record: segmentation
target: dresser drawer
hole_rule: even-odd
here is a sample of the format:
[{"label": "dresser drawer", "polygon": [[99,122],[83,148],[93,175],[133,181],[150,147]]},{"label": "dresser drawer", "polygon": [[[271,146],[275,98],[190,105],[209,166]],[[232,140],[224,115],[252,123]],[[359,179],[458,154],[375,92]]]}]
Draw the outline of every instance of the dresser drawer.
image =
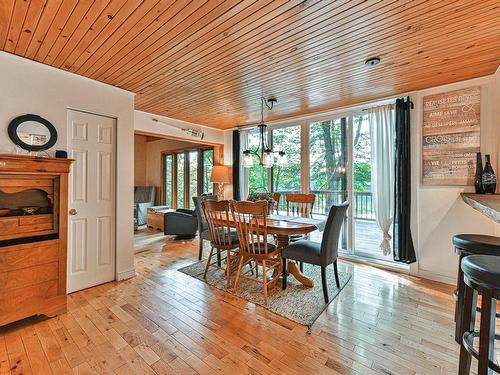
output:
[{"label": "dresser drawer", "polygon": [[19,225],[19,221],[17,217],[13,218],[7,218],[3,217],[5,218],[0,218],[0,233],[4,234],[8,234],[13,233],[17,231]]},{"label": "dresser drawer", "polygon": [[50,240],[41,242],[5,247],[0,247],[0,273],[16,270],[16,269],[27,268],[37,265],[55,262],[58,261],[59,251],[59,240]]},{"label": "dresser drawer", "polygon": [[42,214],[38,215],[29,215],[10,217],[6,217],[0,218],[0,240],[23,237],[34,236],[44,234],[52,233],[55,231],[54,224],[54,218],[53,214]]},{"label": "dresser drawer", "polygon": [[52,224],[53,220],[53,215],[51,214],[43,214],[39,215],[32,215],[20,216],[19,219],[19,225],[22,226],[27,226],[41,224],[48,224],[46,223]]},{"label": "dresser drawer", "polygon": [[58,279],[58,268],[59,262],[53,262],[51,263],[34,266],[27,268],[23,268],[11,271],[0,273],[0,285],[2,285],[2,289],[5,291],[22,288],[35,285],[41,283]]}]

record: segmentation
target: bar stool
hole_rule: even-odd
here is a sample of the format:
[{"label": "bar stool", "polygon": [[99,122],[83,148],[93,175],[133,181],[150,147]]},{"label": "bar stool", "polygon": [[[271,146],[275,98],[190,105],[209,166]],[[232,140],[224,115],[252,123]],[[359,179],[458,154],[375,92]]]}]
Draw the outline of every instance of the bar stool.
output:
[{"label": "bar stool", "polygon": [[[494,371],[500,374],[500,367],[494,361],[495,357],[494,346],[495,339],[500,339],[500,335],[495,335],[496,301],[500,296],[500,257],[488,255],[470,255],[463,259],[461,266],[464,276],[464,306],[462,326],[462,335],[458,375],[469,375],[472,356],[478,360],[478,375],[485,375],[490,374]],[[481,311],[479,332],[475,330],[477,299],[479,293],[481,297]],[[474,349],[473,344],[474,338],[479,338],[479,350]]]},{"label": "bar stool", "polygon": [[455,247],[455,252],[460,256],[459,261],[457,283],[457,288],[455,292],[456,297],[455,316],[455,341],[460,344],[461,342],[462,313],[464,308],[463,301],[463,292],[465,287],[463,273],[461,267],[464,257],[474,254],[483,255],[500,255],[500,238],[493,236],[473,234],[461,234],[453,236],[453,243]]}]

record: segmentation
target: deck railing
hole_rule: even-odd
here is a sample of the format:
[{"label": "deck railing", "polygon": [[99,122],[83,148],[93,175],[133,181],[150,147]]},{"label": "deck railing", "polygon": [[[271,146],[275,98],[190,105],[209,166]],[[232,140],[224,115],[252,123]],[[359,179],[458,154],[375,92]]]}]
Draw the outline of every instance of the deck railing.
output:
[{"label": "deck railing", "polygon": [[[347,200],[347,192],[339,191],[326,191],[314,190],[310,192],[316,194],[316,199],[313,208],[313,214],[320,214],[324,215],[328,213],[328,209],[334,204],[339,204]],[[364,192],[354,191],[353,196],[354,203],[353,207],[354,219],[360,219],[374,221],[375,219],[375,214],[373,206],[372,192]],[[285,193],[296,193],[298,192],[284,191],[279,191],[282,195],[279,204],[279,211],[286,211],[286,206]]]}]

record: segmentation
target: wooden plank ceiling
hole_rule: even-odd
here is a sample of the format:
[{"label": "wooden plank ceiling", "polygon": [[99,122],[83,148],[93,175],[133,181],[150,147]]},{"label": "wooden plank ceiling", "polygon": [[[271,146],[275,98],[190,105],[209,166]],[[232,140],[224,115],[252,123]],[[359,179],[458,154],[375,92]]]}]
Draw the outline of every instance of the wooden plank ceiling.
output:
[{"label": "wooden plank ceiling", "polygon": [[[354,0],[350,1],[314,0],[305,1],[283,0],[38,0],[0,0],[0,45],[3,50],[135,92],[137,109],[219,128],[258,122],[260,115],[260,96],[276,95],[278,103],[267,118],[276,119],[337,107],[493,73],[500,63],[500,4],[498,0]],[[364,66],[364,61],[371,56],[381,57],[381,64],[371,68]]]}]

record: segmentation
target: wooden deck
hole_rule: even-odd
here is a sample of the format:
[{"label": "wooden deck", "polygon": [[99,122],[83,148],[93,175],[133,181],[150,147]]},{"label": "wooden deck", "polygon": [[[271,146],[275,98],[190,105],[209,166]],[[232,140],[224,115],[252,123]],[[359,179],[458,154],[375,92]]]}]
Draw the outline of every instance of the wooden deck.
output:
[{"label": "wooden deck", "polygon": [[341,261],[338,269],[352,274],[352,280],[319,317],[309,335],[305,327],[271,313],[267,310],[209,286],[176,270],[197,261],[198,240],[175,241],[159,232],[145,232],[136,234],[136,250],[140,250],[135,259],[137,277],[126,281],[109,283],[69,295],[68,313],[49,320],[29,319],[0,329],[0,374],[159,374],[292,374],[361,374],[365,375],[388,374],[417,375],[457,374],[458,346],[453,340],[453,287],[448,285]]}]

